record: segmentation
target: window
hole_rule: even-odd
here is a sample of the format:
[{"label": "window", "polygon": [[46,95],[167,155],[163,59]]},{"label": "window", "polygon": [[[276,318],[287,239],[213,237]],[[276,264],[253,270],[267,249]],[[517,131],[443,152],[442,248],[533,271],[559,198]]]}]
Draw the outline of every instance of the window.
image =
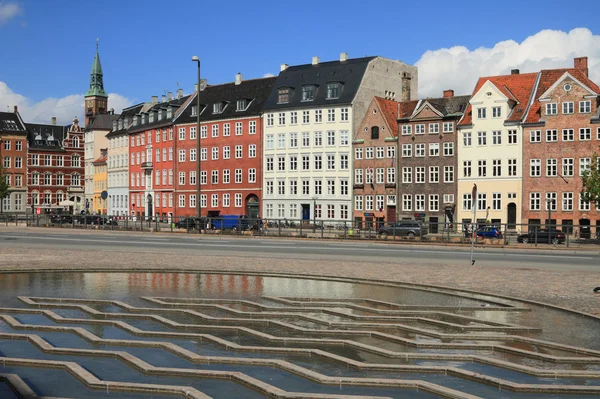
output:
[{"label": "window", "polygon": [[184,149],[180,150],[179,151],[179,162],[185,162],[186,158],[186,150]]},{"label": "window", "polygon": [[361,195],[356,195],[355,198],[355,210],[363,210],[363,196]]},{"label": "window", "polygon": [[283,133],[277,135],[277,148],[280,149],[285,148],[286,142],[286,137],[285,133]]},{"label": "window", "polygon": [[416,194],[415,197],[415,211],[421,211],[421,212],[425,211],[425,195],[423,194]]},{"label": "window", "polygon": [[294,111],[290,112],[290,123],[294,125],[298,123],[297,111]]},{"label": "window", "polygon": [[371,129],[371,139],[374,140],[379,139],[379,127],[377,126],[372,126]]},{"label": "window", "polygon": [[557,103],[547,103],[546,106],[546,115],[556,115],[557,113]]},{"label": "window", "polygon": [[547,192],[546,195],[546,203],[545,208],[546,212],[547,210],[556,211],[557,209],[557,193],[555,192]]},{"label": "window", "polygon": [[515,130],[509,130],[508,133],[508,144],[517,144],[518,142],[517,135],[517,131]]},{"label": "window", "polygon": [[443,132],[446,133],[450,133],[454,131],[454,123],[452,122],[444,122],[443,125]]},{"label": "window", "polygon": [[330,122],[335,122],[335,109],[328,109],[327,112],[327,121]]},{"label": "window", "polygon": [[572,158],[563,158],[562,160],[563,172],[563,176],[573,176],[574,174],[574,159]]},{"label": "window", "polygon": [[376,158],[379,159],[383,159],[384,157],[384,147],[376,147]]},{"label": "window", "polygon": [[[205,125],[201,126],[201,138],[207,138],[207,127],[208,126]],[[163,141],[165,141],[164,139]]]},{"label": "window", "polygon": [[590,209],[590,203],[589,201],[585,201],[582,194],[580,192],[579,197],[579,210],[582,211],[589,211]]},{"label": "window", "polygon": [[415,183],[425,183],[425,167],[416,167],[415,170]]},{"label": "window", "polygon": [[315,110],[315,122],[317,123],[321,123],[322,121],[322,110]]},{"label": "window", "polygon": [[295,180],[291,180],[289,181],[290,189],[290,195],[297,195],[297,181]]},{"label": "window", "polygon": [[273,157],[271,156],[267,157],[266,158],[266,171],[273,171]]},{"label": "window", "polygon": [[493,171],[493,176],[498,177],[502,175],[501,171],[502,167],[502,163],[501,159],[496,159],[492,161]]},{"label": "window", "polygon": [[290,170],[292,171],[296,171],[298,167],[298,165],[297,156],[290,156]]},{"label": "window", "polygon": [[[45,155],[44,158],[44,165],[47,166],[52,166],[52,155]],[[79,158],[74,156],[72,159],[74,160],[75,158],[79,159]],[[73,166],[75,166],[74,164]]]},{"label": "window", "polygon": [[219,136],[219,125],[217,124],[213,124],[211,129],[211,137],[213,137],[214,138]]},{"label": "window", "polygon": [[384,168],[376,168],[376,183],[381,184],[385,183],[384,182]]},{"label": "window", "polygon": [[517,159],[509,159],[508,162],[508,176],[517,176]]},{"label": "window", "polygon": [[532,143],[541,142],[541,131],[539,130],[531,130],[530,133],[530,142]]},{"label": "window", "polygon": [[340,146],[348,146],[349,144],[349,133],[347,130],[343,130],[341,131],[340,132]]},{"label": "window", "polygon": [[347,108],[341,108],[341,116],[340,120],[344,122],[349,121],[349,109]]},{"label": "window", "polygon": [[562,210],[565,211],[572,211],[573,209],[573,192],[563,192],[562,195]]},{"label": "window", "polygon": [[179,128],[178,133],[179,131],[179,137],[178,135],[179,140],[185,140],[185,134],[186,136],[185,128]]},{"label": "window", "polygon": [[319,179],[315,179],[314,182],[314,194],[317,195],[321,195],[322,193],[322,181]]},{"label": "window", "polygon": [[219,158],[219,148],[217,147],[212,147],[212,151],[211,158],[213,160],[218,160]]},{"label": "window", "polygon": [[439,181],[439,166],[430,166],[429,169],[429,182],[432,183],[438,183]]},{"label": "window", "polygon": [[487,145],[487,132],[478,132],[478,145],[480,146]]},{"label": "window", "polygon": [[372,184],[374,181],[374,173],[372,168],[366,168],[365,171],[365,183],[368,184]]},{"label": "window", "polygon": [[5,156],[3,159],[3,165],[5,169],[9,169],[11,164],[11,157]]},{"label": "window", "polygon": [[478,176],[481,177],[485,177],[487,174],[487,161],[485,160],[478,160]]},{"label": "window", "polygon": [[303,111],[302,119],[302,123],[304,124],[308,124],[310,121],[310,112],[308,111]]},{"label": "window", "polygon": [[403,167],[402,170],[402,183],[412,183],[412,167]]},{"label": "window", "polygon": [[274,149],[274,135],[272,134],[267,134],[266,137],[266,149]]},{"label": "window", "polygon": [[321,170],[322,168],[322,156],[320,155],[314,155],[314,169],[317,170]]},{"label": "window", "polygon": [[288,103],[290,98],[290,88],[285,87],[283,88],[279,88],[278,91],[278,103],[280,104],[284,103]]},{"label": "window", "polygon": [[585,101],[580,101],[579,104],[579,113],[590,113],[591,111],[591,101],[589,100]]},{"label": "window", "polygon": [[214,184],[218,184],[219,180],[219,171],[217,170],[213,170],[211,176],[211,183]]},{"label": "window", "polygon": [[297,148],[298,146],[298,134],[296,133],[290,133],[290,148]]},{"label": "window", "polygon": [[330,154],[328,155],[327,156],[327,169],[330,170],[335,170],[335,155],[331,154]]},{"label": "window", "polygon": [[562,113],[565,114],[573,114],[574,112],[574,102],[563,102],[562,105]]},{"label": "window", "polygon": [[218,207],[218,194],[212,194],[211,197],[211,207]]},{"label": "window", "polygon": [[468,147],[470,147],[472,144],[472,133],[470,132],[464,132],[463,135],[463,146]]},{"label": "window", "polygon": [[388,146],[386,150],[387,152],[387,158],[395,159],[393,158],[395,158],[396,147],[390,146]]},{"label": "window", "polygon": [[9,151],[11,148],[11,141],[6,140],[6,141],[3,142],[4,148],[4,150]]},{"label": "window", "polygon": [[431,157],[435,156],[439,156],[439,143],[430,143],[429,146],[429,156]]},{"label": "window", "polygon": [[196,173],[196,171],[191,171],[189,175],[189,184],[193,186],[197,184]]},{"label": "window", "polygon": [[363,178],[363,169],[355,169],[355,174],[354,172],[355,178],[355,184],[360,185],[364,183]]},{"label": "window", "polygon": [[335,184],[335,180],[331,179],[328,179],[327,182],[327,191],[328,195],[335,195],[335,189],[336,185]]},{"label": "window", "polygon": [[387,183],[390,184],[395,184],[396,180],[395,173],[395,168],[391,167],[392,168],[387,168]]},{"label": "window", "polygon": [[591,128],[580,128],[579,131],[579,140],[582,141],[587,141],[591,140]]},{"label": "window", "polygon": [[402,128],[402,135],[411,135],[412,133],[412,126],[410,125],[403,125]]},{"label": "window", "polygon": [[478,119],[485,119],[486,117],[486,108],[478,108],[477,111],[477,115]]},{"label": "window", "polygon": [[278,159],[278,171],[285,171],[285,167],[286,161],[285,156],[279,156]]},{"label": "window", "polygon": [[277,184],[278,188],[278,195],[285,195],[285,180],[278,180]]},{"label": "window", "polygon": [[530,160],[530,176],[533,177],[537,177],[541,176],[541,160],[539,159],[534,159]]},{"label": "window", "polygon": [[311,85],[306,85],[302,87],[302,101],[312,101],[314,100],[315,86]]},{"label": "window", "polygon": [[444,182],[446,183],[450,183],[454,182],[454,166],[445,166],[444,169]]},{"label": "window", "polygon": [[472,162],[470,161],[463,161],[463,177],[471,177],[472,169]]},{"label": "window", "polygon": [[454,194],[444,194],[443,197],[443,202],[446,203],[450,204],[454,203]]},{"label": "window", "polygon": [[375,210],[383,211],[384,201],[384,195],[376,195],[375,200]]},{"label": "window", "polygon": [[487,194],[485,193],[478,193],[477,196],[477,203],[478,209],[484,210],[487,209]]},{"label": "window", "polygon": [[250,121],[249,124],[249,134],[254,135],[252,134],[256,134],[256,121]]},{"label": "window", "polygon": [[227,123],[223,124],[223,136],[226,137],[230,136],[230,123]]},{"label": "window", "polygon": [[310,136],[309,132],[303,132],[302,135],[302,147],[309,147],[310,145]]},{"label": "window", "polygon": [[[186,179],[185,172],[179,172],[179,185],[185,185]],[[157,173],[158,175],[158,170]]]},{"label": "window", "polygon": [[274,193],[273,186],[273,181],[266,181],[266,194],[268,195],[272,195]]},{"label": "window", "polygon": [[302,155],[302,170],[309,170],[310,168],[310,156],[306,155]]},{"label": "window", "polygon": [[546,142],[554,142],[558,141],[558,135],[557,130],[546,130]]},{"label": "window", "polygon": [[492,107],[492,114],[493,118],[500,118],[501,116],[501,107]]},{"label": "window", "polygon": [[254,168],[249,168],[248,171],[248,182],[251,183],[256,183],[256,169]]},{"label": "window", "polygon": [[407,194],[403,194],[402,197],[402,210],[405,211],[412,211],[412,195]]},{"label": "window", "polygon": [[546,162],[546,176],[550,177],[557,176],[557,159],[547,159]]},{"label": "window", "polygon": [[425,157],[425,144],[415,144],[415,157]]},{"label": "window", "polygon": [[340,154],[340,169],[343,170],[348,170],[349,166],[349,158],[348,154]]},{"label": "window", "polygon": [[429,211],[435,212],[439,211],[439,195],[437,194],[430,194],[429,197]]},{"label": "window", "polygon": [[425,132],[425,125],[423,124],[416,124],[415,127],[415,134],[424,134]]},{"label": "window", "polygon": [[236,101],[236,111],[245,111],[248,105],[248,101],[245,99],[240,99]]},{"label": "window", "polygon": [[339,98],[341,91],[341,84],[338,82],[327,83],[327,99],[335,99]]},{"label": "window", "polygon": [[531,192],[530,195],[530,210],[532,211],[536,211],[540,210],[541,204],[541,194],[538,192]]},{"label": "window", "polygon": [[268,113],[270,114],[267,114],[267,126],[274,126],[274,115],[272,113]]},{"label": "window", "polygon": [[330,146],[334,146],[336,141],[336,132],[334,131],[328,131],[327,134],[327,145]]},{"label": "window", "polygon": [[202,185],[206,185],[207,183],[207,171],[201,171],[201,179],[200,184]]},{"label": "window", "polygon": [[580,158],[579,163],[579,176],[583,176],[584,173],[590,171],[591,163],[591,158]]},{"label": "window", "polygon": [[359,147],[356,147],[355,150],[355,159],[358,160],[363,159],[363,149]]},{"label": "window", "polygon": [[439,133],[439,123],[430,123],[429,126],[429,134],[435,134]]},{"label": "window", "polygon": [[305,195],[309,195],[310,193],[310,181],[308,180],[303,180],[302,183],[302,194]]},{"label": "window", "polygon": [[372,147],[366,147],[365,150],[365,159],[373,159],[374,157],[374,148]]}]

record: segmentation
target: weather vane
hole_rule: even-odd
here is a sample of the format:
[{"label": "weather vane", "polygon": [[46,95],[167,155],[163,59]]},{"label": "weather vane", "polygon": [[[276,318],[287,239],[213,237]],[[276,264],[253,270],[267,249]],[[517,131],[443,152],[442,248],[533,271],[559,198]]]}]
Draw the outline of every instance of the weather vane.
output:
[{"label": "weather vane", "polygon": [[99,38],[97,38],[96,41],[96,49],[98,53],[99,39]]}]

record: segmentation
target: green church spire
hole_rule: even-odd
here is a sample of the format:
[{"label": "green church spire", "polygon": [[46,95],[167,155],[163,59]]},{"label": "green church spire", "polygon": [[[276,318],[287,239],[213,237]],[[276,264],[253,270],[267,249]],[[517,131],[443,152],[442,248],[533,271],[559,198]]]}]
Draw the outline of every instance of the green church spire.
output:
[{"label": "green church spire", "polygon": [[103,76],[98,49],[98,38],[96,41],[96,54],[93,63],[90,79],[90,86],[88,90],[85,95],[86,97],[91,96],[100,96],[107,97],[106,93],[103,86]]}]

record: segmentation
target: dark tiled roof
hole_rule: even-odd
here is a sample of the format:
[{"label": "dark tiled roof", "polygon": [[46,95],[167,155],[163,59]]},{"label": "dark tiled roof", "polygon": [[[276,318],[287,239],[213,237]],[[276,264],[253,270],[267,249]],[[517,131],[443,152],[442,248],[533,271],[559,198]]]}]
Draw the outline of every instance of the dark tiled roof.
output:
[{"label": "dark tiled roof", "polygon": [[26,128],[23,124],[18,114],[10,112],[0,112],[0,132],[18,132],[25,133]]},{"label": "dark tiled roof", "polygon": [[[238,85],[233,82],[219,85],[207,86],[204,90],[200,91],[200,121],[217,120],[237,117],[258,116],[261,114],[264,104],[271,92],[276,79],[275,77],[244,80]],[[196,95],[185,107],[182,113],[177,117],[175,122],[179,124],[196,122],[197,117],[192,115],[192,106],[197,105]],[[249,101],[247,108],[243,111],[236,111],[237,101],[244,99]],[[222,102],[227,103],[221,113],[213,113],[213,104]]]},{"label": "dark tiled roof", "polygon": [[463,113],[467,107],[468,104],[471,97],[470,95],[462,95],[464,96],[459,96],[425,99],[422,101],[428,103],[444,116],[459,114],[459,115]]},{"label": "dark tiled roof", "polygon": [[[523,118],[528,106],[538,73],[528,73],[524,74],[516,74],[497,76],[479,78],[478,82],[474,91],[472,91],[474,96],[488,80],[503,93],[507,98],[511,99],[517,103],[513,108],[506,119],[507,122],[519,122]],[[472,106],[469,104],[462,120],[459,125],[463,126],[472,124]]]},{"label": "dark tiled roof", "polygon": [[33,150],[37,149],[41,150],[58,151],[64,151],[62,144],[71,125],[64,126],[48,124],[38,124],[28,123],[26,124],[28,132],[27,137],[29,145],[29,149]]},{"label": "dark tiled roof", "polygon": [[398,136],[398,124],[397,122],[399,110],[399,104],[397,101],[386,99],[379,97],[375,96],[374,99],[378,104],[381,111],[394,137]]},{"label": "dark tiled roof", "polygon": [[118,118],[120,114],[102,114],[95,116],[93,120],[86,128],[87,131],[96,130],[112,130],[113,124],[112,126],[112,121]]},{"label": "dark tiled roof", "polygon": [[[365,57],[338,61],[325,62],[314,65],[308,64],[289,67],[278,75],[277,79],[268,99],[265,104],[264,109],[280,109],[310,107],[340,104],[350,104],[354,99],[368,65],[375,57]],[[327,85],[331,82],[343,82],[343,87],[338,99],[327,100]],[[316,91],[313,101],[302,101],[302,89],[303,85],[316,85]],[[291,87],[290,99],[288,103],[278,104],[278,88]]]},{"label": "dark tiled roof", "polygon": [[413,113],[420,100],[412,100],[408,101],[404,101],[400,103],[400,110],[398,118],[401,119],[410,118],[410,117]]},{"label": "dark tiled roof", "polygon": [[[123,109],[117,120],[117,121],[123,121],[123,126],[121,129],[113,130],[106,135],[107,138],[121,134],[126,133],[133,120],[133,116],[140,112],[144,106],[144,102],[136,105]],[[128,122],[127,126],[125,126],[125,122],[126,118]]]},{"label": "dark tiled roof", "polygon": [[164,118],[160,120],[156,117],[154,121],[150,123],[139,124],[136,126],[130,126],[127,133],[134,133],[151,129],[172,125],[176,113],[179,107],[185,104],[190,97],[190,95],[179,98],[173,99],[169,101],[153,104],[149,104],[149,109],[142,109],[137,114],[147,114],[161,110],[165,110],[171,105],[173,112],[173,117],[169,118]]}]

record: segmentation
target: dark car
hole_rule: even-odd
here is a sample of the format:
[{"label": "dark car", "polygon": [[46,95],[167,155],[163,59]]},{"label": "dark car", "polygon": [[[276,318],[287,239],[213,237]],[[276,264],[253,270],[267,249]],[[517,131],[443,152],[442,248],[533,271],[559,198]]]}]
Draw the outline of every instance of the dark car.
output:
[{"label": "dark car", "polygon": [[489,226],[491,227],[484,227],[477,230],[476,233],[478,237],[489,238],[502,238],[502,234],[499,228],[498,228],[494,226]]},{"label": "dark car", "polygon": [[402,236],[413,237],[418,236],[420,237],[425,235],[428,233],[428,229],[426,225],[422,224],[416,220],[401,220],[403,221],[394,222],[380,228],[377,232],[381,236],[385,237],[389,235],[396,236]]},{"label": "dark car", "polygon": [[[188,217],[181,219],[175,223],[175,228],[198,229],[201,225],[204,230],[208,224],[208,220],[205,218],[199,219],[195,217]],[[215,229],[215,225],[214,220],[211,220],[210,229]],[[197,222],[200,221],[200,223]]]},{"label": "dark car", "polygon": [[50,222],[54,224],[69,224],[73,223],[73,217],[72,215],[64,214],[53,214],[51,215],[50,216]]},{"label": "dark car", "polygon": [[539,243],[547,243],[556,244],[565,242],[566,236],[562,231],[554,229],[540,229],[538,230],[532,230],[525,234],[522,234],[517,237],[517,242],[528,243],[533,243],[537,241]]}]

